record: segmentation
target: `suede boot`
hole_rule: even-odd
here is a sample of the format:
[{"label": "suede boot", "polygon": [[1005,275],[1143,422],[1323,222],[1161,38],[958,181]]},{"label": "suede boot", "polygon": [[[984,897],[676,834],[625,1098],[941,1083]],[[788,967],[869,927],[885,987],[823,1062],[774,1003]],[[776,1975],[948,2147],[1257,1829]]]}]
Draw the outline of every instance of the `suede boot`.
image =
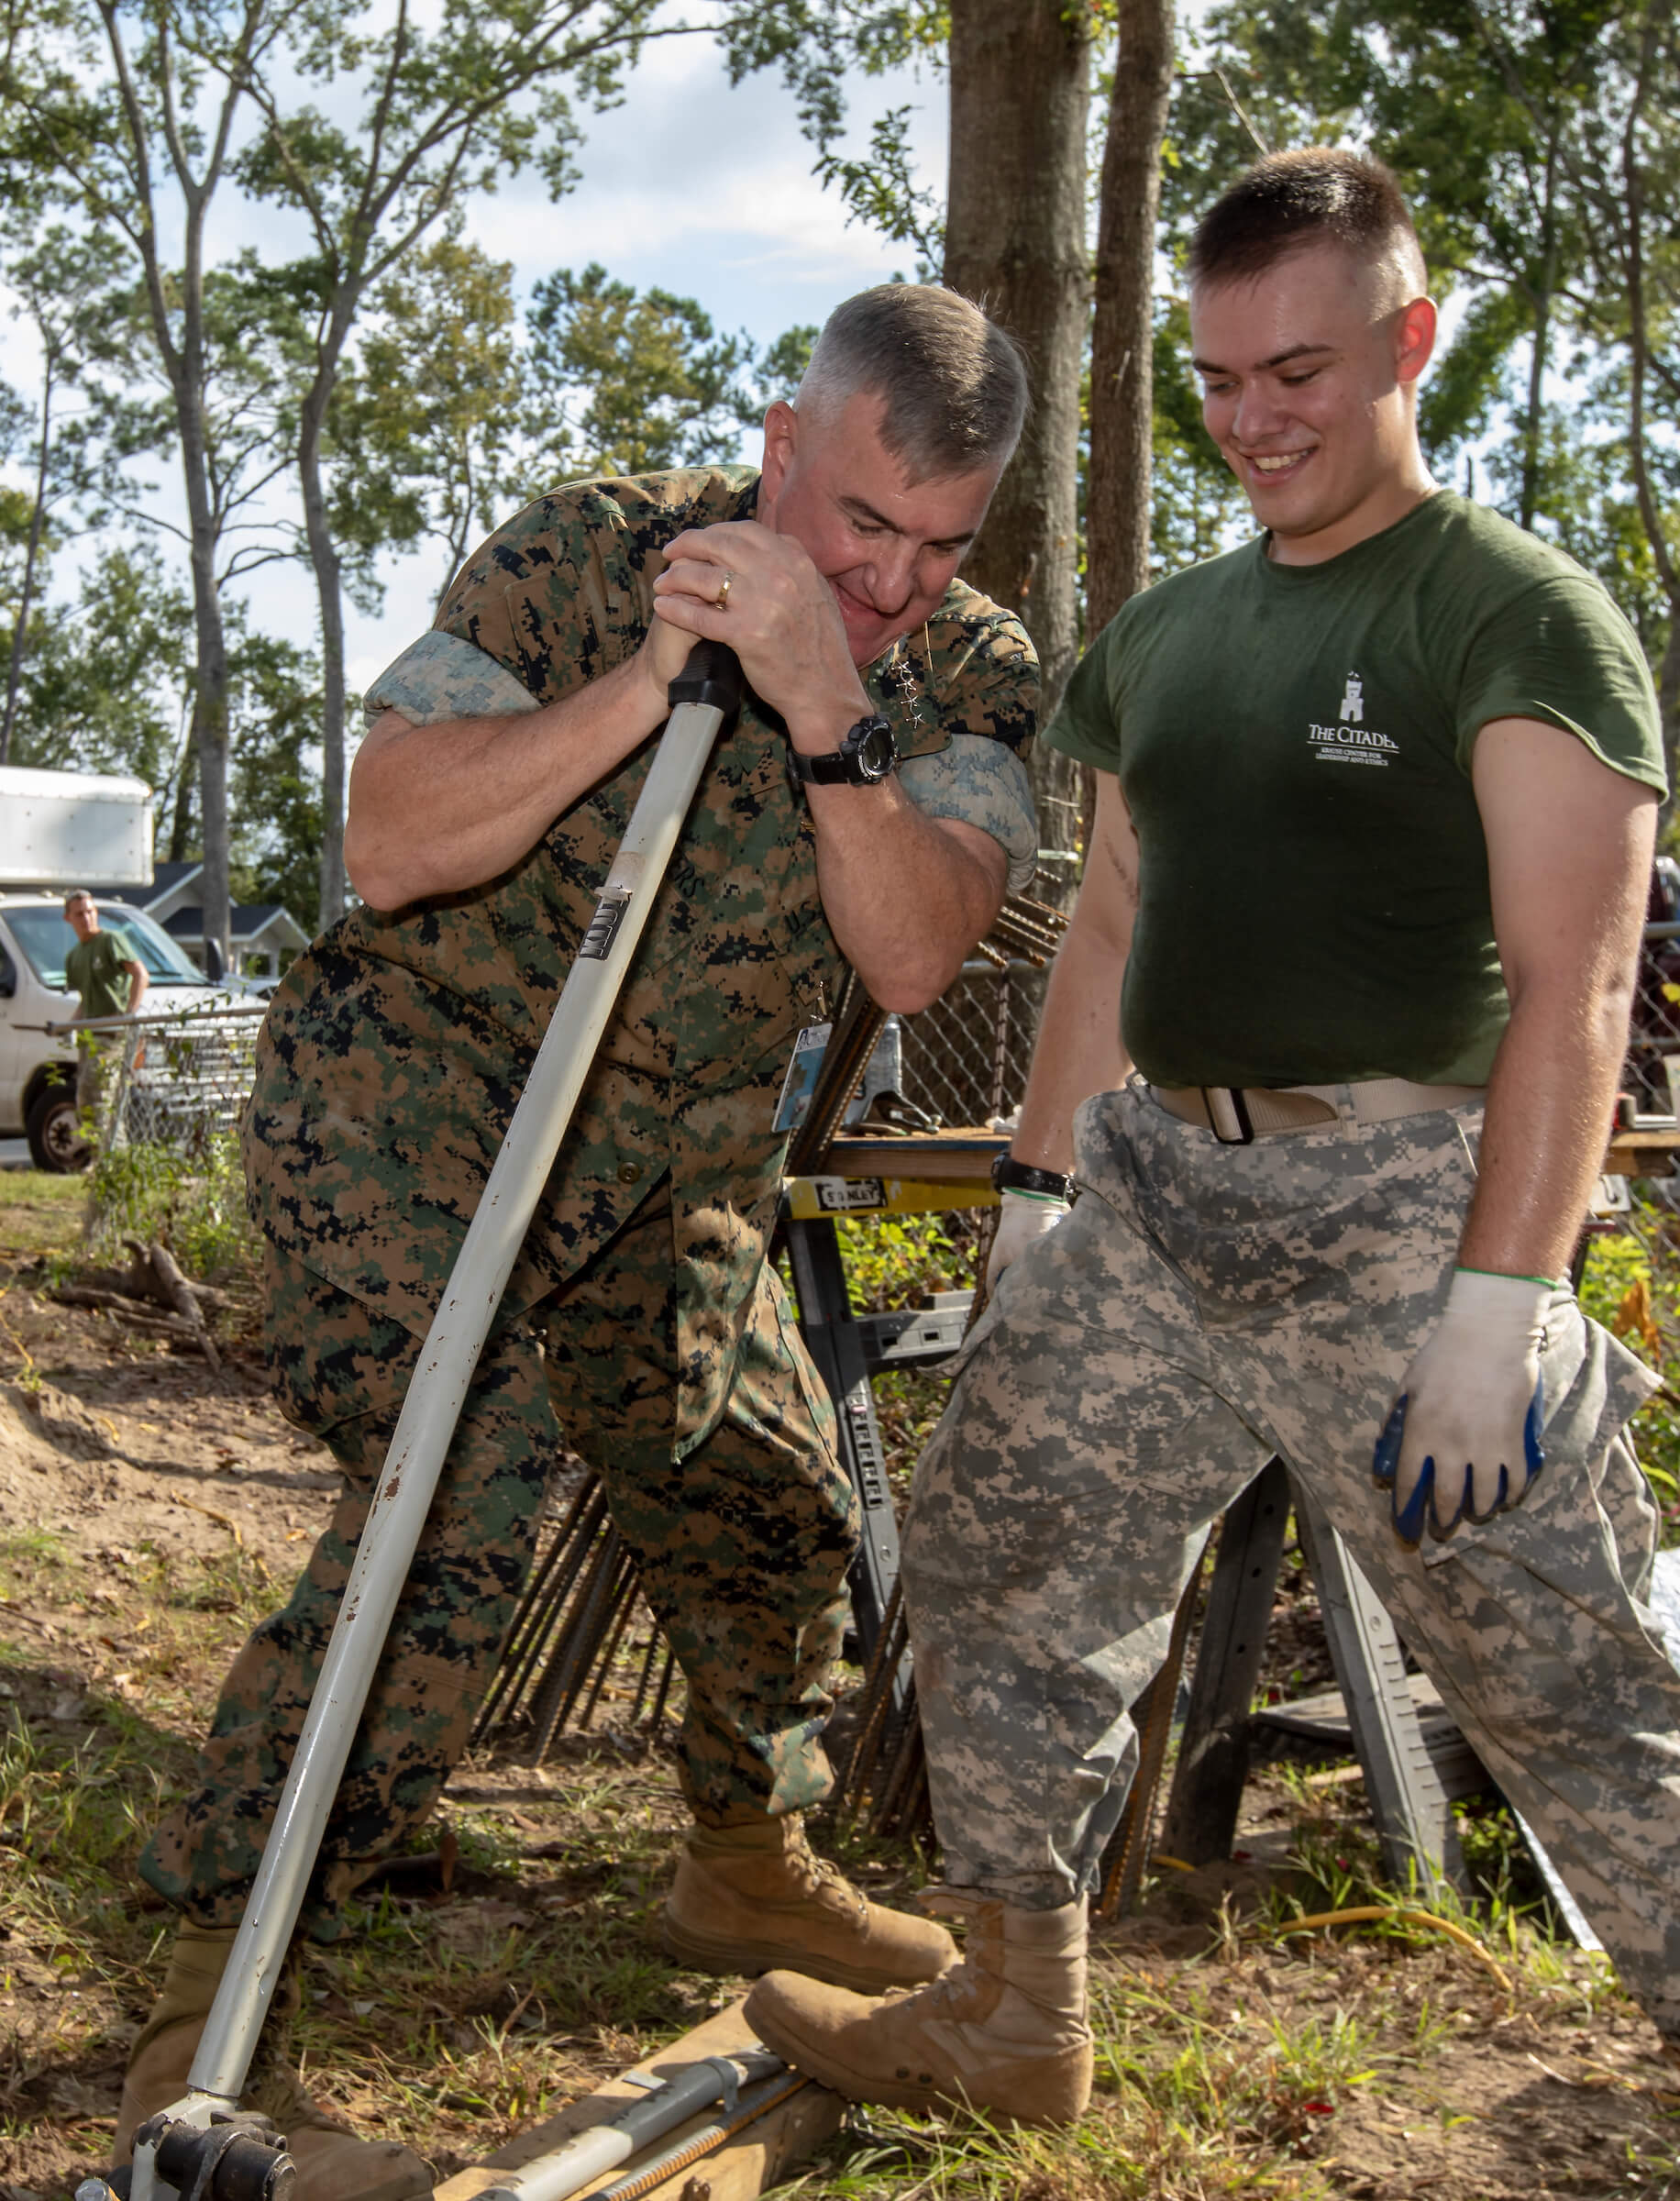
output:
[{"label": "suede boot", "polygon": [[[420,2158],[395,2142],[364,2140],[313,2101],[283,2059],[284,2023],[297,2006],[296,1982],[289,1975],[277,1993],[241,2096],[241,2108],[269,2116],[285,2137],[298,2174],[293,2201],[417,2201],[433,2191],[432,2174]],[[182,1921],[160,2000],[131,2050],[114,2145],[114,2162],[121,2165],[130,2159],[137,2126],[185,2096],[192,2064],[238,1930],[207,1929]]]},{"label": "suede boot", "polygon": [[706,1972],[751,1975],[779,1966],[816,1979],[870,1992],[932,1980],[956,1959],[956,1945],[943,1926],[872,1904],[833,1866],[812,1853],[797,1814],[724,1828],[694,1827],[660,1920],[665,1946],[680,1963]]},{"label": "suede boot", "polygon": [[1085,1900],[1044,1912],[941,1890],[941,1906],[967,1911],[969,1923],[963,1962],[937,1981],[913,1993],[869,2000],[779,1971],[759,1981],[747,1996],[744,2015],[765,2044],[798,2069],[850,2099],[915,2110],[953,2103],[1035,2126],[1075,2122],[1089,2104],[1093,2045],[1086,2011],[1087,1917]]}]

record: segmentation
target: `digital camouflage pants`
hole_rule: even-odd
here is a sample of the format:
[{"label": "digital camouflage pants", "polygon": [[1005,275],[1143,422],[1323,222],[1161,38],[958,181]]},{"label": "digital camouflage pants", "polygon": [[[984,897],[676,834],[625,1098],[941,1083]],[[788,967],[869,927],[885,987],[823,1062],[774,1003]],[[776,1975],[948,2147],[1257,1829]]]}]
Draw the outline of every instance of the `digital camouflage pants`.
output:
[{"label": "digital camouflage pants", "polygon": [[[689,1684],[679,1773],[695,1815],[715,1825],[800,1809],[822,1798],[832,1780],[820,1739],[831,1705],[825,1684],[846,1617],[845,1574],[856,1542],[856,1499],[835,1459],[833,1414],[772,1267],[764,1268],[742,1339],[736,1377],[718,1428],[680,1464],[672,1463],[675,1312],[669,1201],[658,1189],[605,1250],[552,1301],[493,1330],[478,1367],[326,1830],[304,1923],[320,1940],[337,1933],[337,1907],[368,1865],[424,1818],[463,1750],[529,1566],[544,1489],[562,1437],[599,1471],[617,1525],[639,1560],[643,1590],[672,1641]],[[286,1606],[258,1626],[227,1676],[192,1795],[155,1831],[139,1867],[150,1884],[203,1925],[237,1924],[260,1859],[419,1345],[410,1333],[271,1245],[265,1273],[267,1348],[282,1412],[331,1447],[346,1488]]]},{"label": "digital camouflage pants", "polygon": [[1559,1289],[1548,1316],[1543,1359],[1546,1466],[1522,1506],[1411,1553],[1399,1544],[1371,1473],[1373,1445],[1406,1367],[1442,1306],[1473,1178],[1479,1111],[1440,1112],[1362,1129],[1347,1123],[1232,1147],[1177,1122],[1138,1084],[1085,1103],[1077,1124],[1079,1197],[1070,1215],[1015,1261],[967,1344],[951,1403],[919,1465],[903,1543],[903,1569],[935,1813],[950,1880],[1033,1908],[1057,1907],[1090,1886],[1136,1764],[1129,1708],[1163,1661],[1176,1603],[1212,1521],[1277,1452],[1325,1510],[1491,1774],[1538,1833],[1633,1991],[1666,2033],[1680,2034],[1680,1681],[1642,1599],[1655,1548],[1656,1510],[1621,1427],[1657,1380]]}]

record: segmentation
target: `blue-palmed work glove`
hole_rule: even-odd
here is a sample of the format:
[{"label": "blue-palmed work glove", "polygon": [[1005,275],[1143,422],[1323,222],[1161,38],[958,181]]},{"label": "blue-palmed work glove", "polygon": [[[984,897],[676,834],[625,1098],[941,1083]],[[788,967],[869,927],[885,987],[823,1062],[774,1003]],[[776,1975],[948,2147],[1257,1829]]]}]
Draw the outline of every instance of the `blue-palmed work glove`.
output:
[{"label": "blue-palmed work glove", "polygon": [[1438,1326],[1413,1360],[1376,1447],[1372,1469],[1378,1486],[1390,1489],[1394,1529],[1406,1545],[1416,1548],[1426,1527],[1436,1539],[1449,1535],[1463,1518],[1480,1522],[1520,1500],[1544,1464],[1541,1440],[1543,1408],[1540,1363],[1545,1312],[1556,1287],[1546,1280],[1457,1268]]}]

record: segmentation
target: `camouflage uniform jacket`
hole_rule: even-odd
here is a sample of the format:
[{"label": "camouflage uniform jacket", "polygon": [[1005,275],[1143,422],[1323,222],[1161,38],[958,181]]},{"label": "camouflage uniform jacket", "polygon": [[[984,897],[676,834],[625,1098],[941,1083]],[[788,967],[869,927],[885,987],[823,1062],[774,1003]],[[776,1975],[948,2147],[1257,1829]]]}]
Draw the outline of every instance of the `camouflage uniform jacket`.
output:
[{"label": "camouflage uniform jacket", "polygon": [[[261,1230],[344,1289],[425,1333],[657,746],[651,736],[615,773],[562,814],[518,866],[487,885],[388,913],[359,908],[317,941],[276,992],[264,1028],[244,1145],[252,1212]],[[750,704],[714,754],[503,1301],[509,1314],[531,1306],[579,1271],[669,1172],[679,1325],[674,1455],[691,1451],[720,1413],[775,1211],[786,1142],[770,1123],[796,1031],[831,1013],[842,961],[820,904],[810,814],[788,781],[780,726]],[[757,472],[724,468],[565,487],[539,499],[489,538],[453,583],[434,630],[377,682],[369,702],[428,724],[551,702],[624,661],[643,641],[663,546],[686,527],[753,515]],[[908,757],[905,787],[926,813],[980,823],[1010,850],[1014,881],[1030,867],[1035,833],[1022,758],[1034,733],[1038,675],[1030,643],[1015,618],[957,581],[923,633],[899,643],[865,678]]]}]

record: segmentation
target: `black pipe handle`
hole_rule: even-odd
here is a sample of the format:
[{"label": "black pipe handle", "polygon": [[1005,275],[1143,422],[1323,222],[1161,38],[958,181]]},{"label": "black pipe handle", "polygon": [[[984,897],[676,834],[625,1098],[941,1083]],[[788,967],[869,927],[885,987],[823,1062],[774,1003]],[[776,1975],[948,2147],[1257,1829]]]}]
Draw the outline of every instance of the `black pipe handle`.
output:
[{"label": "black pipe handle", "polygon": [[716,708],[722,713],[725,728],[734,722],[739,711],[746,684],[741,667],[734,650],[723,642],[703,638],[696,641],[680,674],[669,684],[668,702],[673,711],[680,703],[696,703]]}]

